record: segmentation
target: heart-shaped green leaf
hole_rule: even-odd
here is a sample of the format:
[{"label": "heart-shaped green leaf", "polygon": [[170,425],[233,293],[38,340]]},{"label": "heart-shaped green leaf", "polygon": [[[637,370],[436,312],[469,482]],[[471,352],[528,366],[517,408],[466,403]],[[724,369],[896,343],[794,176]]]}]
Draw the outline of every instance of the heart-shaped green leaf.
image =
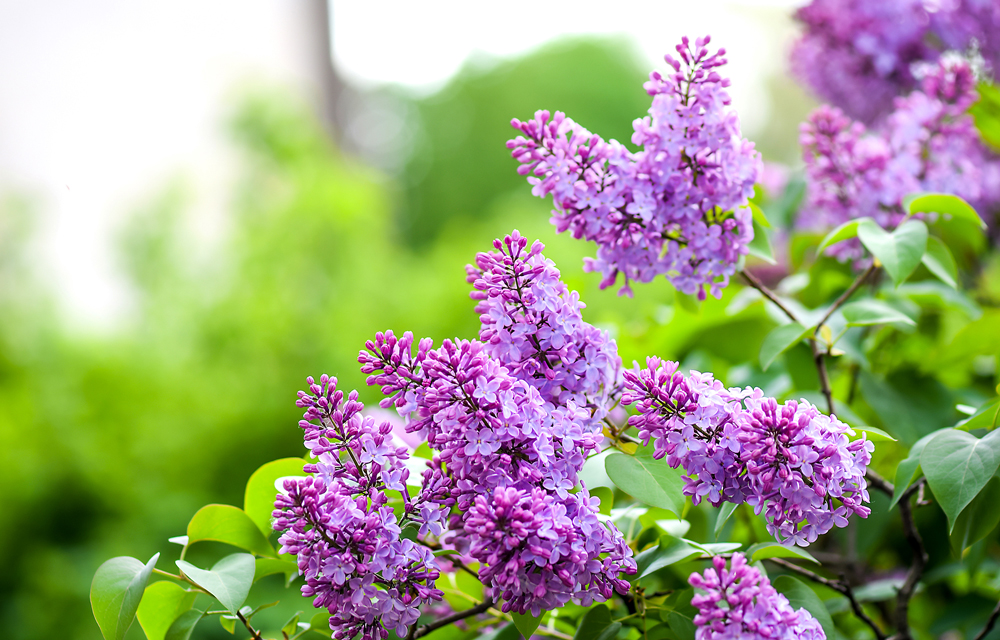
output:
[{"label": "heart-shaped green leaf", "polygon": [[246,599],[253,581],[255,570],[255,564],[253,556],[249,554],[232,554],[221,559],[209,570],[200,569],[183,560],[176,561],[177,565],[187,577],[217,598],[222,605],[234,615],[239,611],[240,607]]},{"label": "heart-shaped green leaf", "polygon": [[147,587],[137,611],[137,618],[148,640],[164,640],[167,633],[173,623],[183,614],[191,609],[194,603],[197,593],[185,589],[175,583],[164,581],[152,583]]},{"label": "heart-shaped green leaf", "polygon": [[895,308],[879,300],[867,298],[846,304],[842,308],[842,313],[849,326],[862,326],[899,323],[912,326],[916,324],[912,319]]},{"label": "heart-shaped green leaf", "polygon": [[208,540],[223,542],[262,556],[275,557],[275,552],[266,538],[258,527],[243,510],[230,505],[212,504],[201,508],[192,518],[187,527],[189,544],[199,541]]},{"label": "heart-shaped green leaf", "polygon": [[870,220],[870,218],[857,218],[844,223],[835,228],[824,237],[817,249],[817,255],[821,255],[826,248],[836,243],[856,237],[858,234],[858,226],[862,220]]},{"label": "heart-shaped green leaf", "polygon": [[157,552],[146,565],[134,558],[125,556],[112,558],[101,565],[96,572],[92,582],[90,596],[93,612],[103,635],[106,640],[122,640],[134,619],[148,581],[159,555]]},{"label": "heart-shaped green leaf", "polygon": [[305,462],[302,458],[283,458],[266,463],[256,470],[251,476],[246,485],[244,500],[244,511],[250,519],[260,530],[266,538],[273,532],[270,524],[276,496],[278,492],[274,483],[280,478],[290,476],[301,476],[306,475],[303,470]]},{"label": "heart-shaped green leaf", "polygon": [[665,509],[678,516],[682,513],[685,502],[683,491],[684,484],[681,471],[672,468],[663,460],[653,459],[651,448],[640,448],[634,456],[623,454],[611,454],[605,460],[606,471],[615,485],[633,497],[648,505]]},{"label": "heart-shaped green leaf", "polygon": [[926,249],[928,233],[926,225],[922,221],[912,219],[903,223],[892,233],[887,232],[871,220],[862,220],[858,226],[858,235],[862,243],[880,262],[897,286],[907,279],[920,263]]},{"label": "heart-shaped green leaf", "polygon": [[620,629],[621,625],[612,621],[611,613],[606,605],[600,604],[591,607],[584,615],[581,620],[577,630],[574,636],[574,640],[599,640],[604,632],[615,625]]},{"label": "heart-shaped green leaf", "polygon": [[972,222],[982,229],[986,229],[987,226],[979,216],[973,207],[961,198],[950,194],[935,194],[920,194],[908,197],[903,202],[909,216],[918,213],[936,213],[948,215],[954,219]]},{"label": "heart-shaped green leaf", "polygon": [[943,282],[953,288],[957,288],[957,280],[958,276],[956,263],[948,247],[940,239],[929,235],[926,251],[922,258],[922,262],[928,270]]},{"label": "heart-shaped green leaf", "polygon": [[812,330],[794,322],[774,328],[765,338],[762,344],[759,356],[761,367],[765,372],[777,357],[802,340]]},{"label": "heart-shaped green leaf", "polygon": [[1000,466],[1000,430],[992,431],[979,440],[968,432],[952,429],[945,429],[936,434],[925,446],[920,455],[920,464],[932,491],[948,518],[950,534],[953,530],[956,519],[983,488]]},{"label": "heart-shaped green leaf", "polygon": [[829,612],[824,603],[809,586],[797,579],[790,576],[780,576],[773,581],[774,588],[786,597],[793,610],[804,609],[810,613],[820,624],[828,638],[834,638],[838,635]]},{"label": "heart-shaped green leaf", "polygon": [[958,517],[950,537],[952,549],[959,555],[968,547],[976,543],[990,533],[1000,522],[1000,509],[996,509],[1000,501],[1000,480],[995,476],[990,479],[982,490],[962,512]]}]

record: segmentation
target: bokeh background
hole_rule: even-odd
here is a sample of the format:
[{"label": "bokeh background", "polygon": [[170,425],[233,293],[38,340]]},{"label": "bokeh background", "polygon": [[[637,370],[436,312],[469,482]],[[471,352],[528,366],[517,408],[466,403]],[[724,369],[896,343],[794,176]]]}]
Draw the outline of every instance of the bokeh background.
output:
[{"label": "bokeh background", "polygon": [[[709,34],[730,52],[733,97],[747,135],[769,160],[797,164],[797,128],[814,102],[787,77],[786,51],[796,31],[790,17],[796,3],[711,0],[704,2],[377,2],[309,0],[39,1],[0,0],[0,627],[9,638],[100,638],[87,598],[95,567],[112,555],[150,556],[183,530],[193,511],[209,501],[241,505],[244,481],[265,460],[303,454],[294,398],[306,375],[329,372],[371,400],[355,362],[358,349],[375,331],[390,328],[436,339],[473,336],[478,326],[463,266],[512,228],[540,239],[587,304],[586,320],[613,331],[626,362],[652,353],[708,368],[733,384],[748,382],[746,365],[771,326],[762,309],[737,314],[739,300],[692,313],[681,307],[664,281],[636,288],[634,300],[597,289],[599,276],[582,272],[582,260],[593,248],[554,233],[545,201],[533,198],[505,148],[511,117],[527,118],[538,108],[560,109],[604,137],[629,141],[632,121],[650,105],[641,83],[681,36]],[[791,373],[778,369],[756,383],[779,389]],[[199,635],[228,637],[221,627],[206,625]]]}]

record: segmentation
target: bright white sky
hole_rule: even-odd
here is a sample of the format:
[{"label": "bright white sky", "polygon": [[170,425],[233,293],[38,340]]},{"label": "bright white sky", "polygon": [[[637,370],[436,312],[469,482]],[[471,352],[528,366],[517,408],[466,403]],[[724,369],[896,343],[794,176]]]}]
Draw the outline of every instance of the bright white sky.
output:
[{"label": "bright white sky", "polygon": [[[44,220],[37,261],[43,277],[57,288],[70,318],[81,327],[109,328],[129,313],[129,293],[117,274],[113,251],[114,235],[128,214],[178,178],[188,186],[201,230],[210,238],[223,224],[228,190],[237,168],[222,127],[235,96],[250,85],[277,85],[308,95],[314,85],[306,0],[87,0],[0,0],[0,192],[15,190],[35,196]],[[362,87],[396,82],[426,93],[446,81],[474,51],[502,57],[524,52],[565,34],[625,34],[652,65],[662,67],[662,54],[684,35],[712,34],[716,43],[729,49],[734,102],[749,133],[768,115],[767,99],[753,89],[763,77],[784,65],[784,52],[792,32],[789,21],[778,19],[800,1],[681,0],[594,2],[498,0],[492,2],[332,0],[334,57],[345,79]]]}]

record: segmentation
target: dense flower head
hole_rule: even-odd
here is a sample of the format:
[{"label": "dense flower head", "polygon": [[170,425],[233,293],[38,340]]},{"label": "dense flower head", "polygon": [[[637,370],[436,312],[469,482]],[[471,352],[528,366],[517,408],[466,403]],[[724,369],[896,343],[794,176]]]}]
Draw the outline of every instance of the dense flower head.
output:
[{"label": "dense flower head", "polygon": [[394,405],[406,421],[406,430],[425,440],[436,455],[424,474],[421,493],[411,500],[420,507],[405,512],[420,528],[420,535],[431,534],[480,563],[480,580],[504,598],[503,610],[523,613],[562,606],[571,600],[587,603],[608,598],[614,589],[624,593],[629,586],[617,576],[622,572],[635,572],[635,562],[619,531],[599,521],[597,503],[584,490],[572,494],[587,456],[598,451],[602,438],[600,418],[609,411],[620,363],[613,340],[582,320],[580,299],[561,282],[555,266],[543,256],[541,242],[531,245],[516,232],[494,243],[495,252],[478,254],[476,266],[467,269],[481,321],[480,340],[444,340],[437,349],[426,339],[413,351],[413,334],[378,333],[359,354],[362,372],[387,395],[382,406]]},{"label": "dense flower head", "polygon": [[705,289],[718,298],[753,236],[751,213],[746,206],[763,166],[753,144],[741,137],[738,119],[725,89],[730,83],[715,70],[725,64],[724,49],[709,55],[707,36],[692,44],[686,37],[676,48],[680,59],[665,56],[674,73],[653,72],[644,87],[653,98],[648,117],[635,120],[632,142],[643,149],[635,154],[616,141],[604,141],[560,112],[538,111],[533,119],[523,122],[514,118],[512,125],[521,134],[507,143],[522,175],[526,175],[536,197],[552,196],[555,207],[552,220],[559,232],[568,230],[576,237],[597,243],[596,259],[587,259],[584,268],[603,274],[602,288],[613,284],[621,273],[625,281],[619,293],[630,293],[629,280],[648,282],[662,273],[682,292],[705,298]]},{"label": "dense flower head", "polygon": [[537,240],[527,249],[527,240],[516,232],[493,244],[496,251],[477,254],[476,267],[468,266],[468,281],[475,286],[471,296],[479,302],[476,307],[482,324],[479,336],[490,356],[506,365],[513,376],[537,388],[544,400],[558,406],[573,400],[577,405],[603,410],[605,397],[616,380],[619,362],[615,344],[606,333],[584,322],[580,311],[585,307],[576,291],[570,291],[560,278],[560,273],[552,261],[543,256],[544,245]]},{"label": "dense flower head", "polygon": [[331,612],[330,624],[336,638],[353,638],[359,633],[364,640],[385,639],[390,628],[402,635],[419,617],[419,605],[442,598],[442,592],[432,586],[440,572],[429,549],[401,537],[401,523],[390,505],[389,491],[405,503],[404,520],[413,512],[419,513],[421,499],[410,499],[405,484],[410,473],[405,466],[407,448],[393,446],[391,422],[376,423],[374,417],[364,415],[355,390],[345,398],[335,379],[324,375],[318,381],[309,377],[309,390],[300,392],[297,405],[305,410],[302,425],[306,445],[317,461],[304,466],[308,477],[284,480],[284,492],[276,497],[273,527],[280,532],[281,552],[294,554],[305,581],[302,594],[313,598],[314,606],[326,608]]},{"label": "dense flower head", "polygon": [[936,63],[945,51],[957,52],[981,58],[987,70],[995,73],[1000,67],[1000,6],[993,0],[946,0],[930,3],[920,0],[813,0],[810,4],[798,10],[795,15],[804,27],[802,35],[792,48],[790,60],[793,73],[823,100],[841,109],[853,118],[869,124],[878,122],[893,110],[893,98],[918,88],[920,67],[927,63]]},{"label": "dense flower head", "polygon": [[[895,109],[878,128],[869,130],[862,123],[853,121],[837,108],[824,105],[817,109],[803,126],[800,139],[806,164],[807,200],[798,222],[800,226],[817,229],[829,228],[859,217],[869,217],[885,228],[892,229],[904,219],[903,201],[906,196],[920,192],[952,193],[976,205],[988,207],[1000,202],[1000,161],[984,147],[972,120],[966,111],[976,97],[974,79],[967,62],[955,60],[943,60],[925,74],[921,89],[895,101]],[[857,240],[835,244],[830,253],[844,259],[859,259],[863,253]]]},{"label": "dense flower head", "polygon": [[690,603],[699,610],[693,621],[696,627],[696,640],[825,640],[826,635],[818,621],[804,608],[794,610],[785,596],[777,592],[766,577],[756,568],[748,565],[745,556],[734,552],[728,569],[725,557],[715,556],[712,560],[712,565],[701,574],[693,572],[688,581],[698,591]]},{"label": "dense flower head", "polygon": [[765,515],[769,532],[781,541],[805,546],[835,526],[845,527],[850,515],[866,517],[871,511],[863,504],[870,501],[864,476],[874,446],[864,438],[851,442],[847,436],[849,427],[835,418],[824,415],[807,402],[789,401],[781,405],[757,388],[727,389],[710,375],[692,371],[687,377],[678,371],[678,363],[649,358],[646,367],[624,372],[623,404],[634,405],[639,413],[628,419],[645,445],[654,440],[654,457],[664,457],[672,467],[682,466],[686,471],[684,492],[697,504],[703,497],[713,504],[746,502]]}]

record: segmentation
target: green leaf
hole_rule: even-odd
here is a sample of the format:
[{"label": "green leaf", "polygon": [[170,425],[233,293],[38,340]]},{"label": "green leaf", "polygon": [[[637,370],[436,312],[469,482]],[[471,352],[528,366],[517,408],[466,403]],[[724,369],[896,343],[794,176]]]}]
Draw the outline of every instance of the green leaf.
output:
[{"label": "green leaf", "polygon": [[987,226],[979,216],[973,207],[961,198],[950,194],[924,194],[910,197],[904,200],[904,206],[907,210],[908,216],[917,213],[936,213],[948,215],[955,219],[969,221],[986,230]]},{"label": "green leaf", "polygon": [[965,549],[988,535],[1000,522],[1000,509],[996,509],[1000,501],[1000,480],[995,475],[987,483],[983,489],[961,513],[958,517],[950,537],[951,547],[960,556]]},{"label": "green leaf", "polygon": [[780,544],[776,542],[767,542],[755,544],[748,548],[745,554],[751,563],[769,558],[799,558],[808,560],[817,564],[820,562],[804,549],[794,546],[788,546]]},{"label": "green leaf", "polygon": [[747,246],[749,254],[759,258],[770,264],[776,264],[773,254],[768,232],[758,221],[755,216],[753,220],[753,225],[754,237]]},{"label": "green leaf", "polygon": [[246,599],[253,581],[255,566],[254,557],[248,554],[233,554],[223,558],[214,565],[211,570],[203,570],[183,560],[176,561],[177,565],[184,574],[194,582],[217,598],[222,605],[234,615],[239,611],[240,607]]},{"label": "green leaf", "polygon": [[672,611],[666,615],[668,616],[666,621],[674,633],[678,640],[695,640],[695,627],[691,619],[675,611]]},{"label": "green leaf", "polygon": [[198,541],[209,540],[223,542],[262,556],[276,557],[275,551],[257,526],[243,510],[230,505],[212,504],[201,508],[192,518],[187,527],[187,533],[190,545]]},{"label": "green leaf", "polygon": [[907,279],[921,261],[926,249],[928,233],[926,225],[918,220],[908,220],[891,233],[887,232],[871,220],[863,220],[858,227],[858,235],[862,243],[880,262],[897,286]]},{"label": "green leaf", "polygon": [[920,467],[920,456],[926,445],[929,441],[938,435],[938,432],[934,432],[919,439],[911,448],[906,459],[900,462],[895,475],[894,488],[894,492],[888,509],[893,508],[898,502],[904,492],[918,476]]},{"label": "green leaf", "polygon": [[584,615],[581,619],[577,630],[574,636],[574,640],[596,640],[603,632],[613,624],[610,611],[606,605],[602,604],[598,604],[591,607]]},{"label": "green leaf", "polygon": [[772,226],[762,209],[757,204],[751,201],[747,203],[751,211],[753,220],[761,226],[765,228],[771,228]]},{"label": "green leaf", "polygon": [[772,583],[775,589],[785,596],[794,611],[802,608],[809,612],[820,624],[828,638],[832,639],[838,636],[833,622],[829,612],[825,605],[811,588],[801,581],[793,577],[785,575],[777,577]]},{"label": "green leaf", "polygon": [[521,614],[514,612],[510,612],[515,626],[524,638],[530,638],[539,625],[546,612],[542,611],[540,615],[536,617],[529,614]]},{"label": "green leaf", "polygon": [[[898,440],[882,429],[866,425],[851,429],[856,432],[862,432],[867,435],[866,439],[876,441],[889,441],[896,442]],[[841,412],[844,407],[841,405]],[[838,411],[838,418],[840,417]]]},{"label": "green leaf", "polygon": [[205,612],[196,609],[192,609],[185,612],[174,621],[166,633],[164,640],[189,640],[195,627],[204,616]]},{"label": "green leaf", "polygon": [[759,357],[762,369],[766,371],[777,357],[802,340],[812,330],[794,322],[776,327],[766,336],[761,346]]},{"label": "green leaf", "polygon": [[477,638],[477,640],[520,640],[522,637],[515,624],[511,623]]},{"label": "green leaf", "polygon": [[994,430],[979,440],[968,432],[952,429],[946,429],[941,431],[926,444],[920,456],[921,466],[932,491],[948,518],[949,534],[953,531],[957,517],[982,489],[1000,466],[1000,430]]},{"label": "green leaf", "polygon": [[[280,558],[257,558],[255,561],[255,569],[253,581],[256,582],[262,578],[267,576],[281,573],[285,575],[286,579],[286,588],[298,575],[298,565],[293,561]],[[290,558],[295,556],[284,554],[284,558]]]},{"label": "green leaf", "polygon": [[667,535],[663,535],[656,547],[645,550],[636,556],[637,571],[633,580],[638,580],[662,568],[682,561],[688,558],[701,555],[702,551],[684,540]]},{"label": "green leaf", "polygon": [[94,616],[106,640],[122,640],[134,619],[148,581],[159,555],[157,552],[146,565],[134,558],[125,556],[113,558],[105,562],[97,569],[91,585],[90,597]]},{"label": "green leaf", "polygon": [[152,583],[147,587],[137,611],[137,618],[148,640],[164,640],[166,634],[172,624],[184,613],[192,608],[197,594],[187,590],[175,583],[164,581]]},{"label": "green leaf", "polygon": [[608,456],[605,461],[606,470],[613,483],[625,492],[648,505],[665,509],[678,516],[683,513],[684,502],[682,472],[669,466],[665,460],[654,459],[649,448],[642,448],[633,456],[617,453]]},{"label": "green leaf", "polygon": [[714,528],[715,534],[717,537],[725,524],[735,511],[739,504],[735,503],[727,502],[722,504],[718,511]]},{"label": "green leaf", "polygon": [[991,429],[999,423],[994,420],[998,418],[998,404],[1000,404],[1000,399],[995,400],[986,404],[972,415],[956,424],[955,427],[966,431],[982,428]]},{"label": "green leaf", "polygon": [[929,236],[926,251],[921,260],[925,267],[940,280],[953,288],[957,288],[957,281],[958,275],[956,263],[948,247],[937,237]]},{"label": "green leaf", "polygon": [[220,615],[219,620],[222,627],[231,634],[235,634],[236,623],[237,619],[235,616],[227,615]]},{"label": "green leaf", "polygon": [[824,237],[817,249],[817,255],[821,255],[826,248],[836,243],[856,237],[858,234],[858,227],[862,220],[870,220],[870,218],[857,218],[844,223],[834,229]]},{"label": "green leaf", "polygon": [[298,611],[291,617],[290,617],[282,627],[282,631],[285,635],[290,636],[294,635],[298,630],[298,624],[302,611]]},{"label": "green leaf", "polygon": [[606,515],[610,515],[611,509],[613,508],[614,498],[613,492],[610,488],[601,486],[589,490],[591,497],[597,497],[600,501],[599,513]]},{"label": "green leaf", "polygon": [[895,308],[879,300],[867,298],[846,304],[842,308],[842,313],[849,326],[864,326],[882,324],[900,323],[915,326],[915,321]]},{"label": "green leaf", "polygon": [[321,612],[314,614],[310,620],[310,629],[325,632],[329,629],[329,619],[332,615],[326,611],[321,611]]},{"label": "green leaf", "polygon": [[266,538],[272,534],[271,520],[275,499],[278,492],[274,483],[280,478],[291,476],[305,476],[303,469],[305,462],[302,458],[283,458],[266,463],[256,470],[251,476],[246,485],[244,499],[244,511]]}]

